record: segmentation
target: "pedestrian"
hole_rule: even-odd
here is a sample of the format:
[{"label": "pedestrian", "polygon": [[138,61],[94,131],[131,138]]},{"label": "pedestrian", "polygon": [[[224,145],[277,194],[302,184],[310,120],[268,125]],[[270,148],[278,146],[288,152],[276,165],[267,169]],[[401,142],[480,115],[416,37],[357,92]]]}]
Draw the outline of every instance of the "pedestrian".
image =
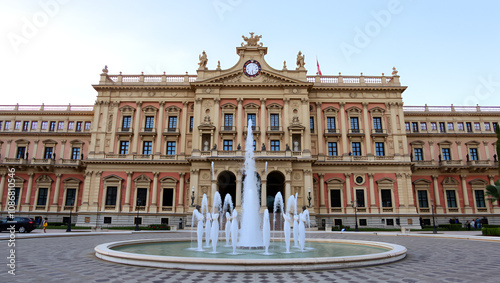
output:
[{"label": "pedestrian", "polygon": [[472,219],[471,224],[472,228],[475,228],[475,221],[476,220]]},{"label": "pedestrian", "polygon": [[43,225],[42,223],[44,233],[46,233],[46,229],[48,225],[48,219],[46,216],[43,221]]},{"label": "pedestrian", "polygon": [[467,220],[466,223],[466,228],[469,232],[471,229],[471,225],[469,220]]}]

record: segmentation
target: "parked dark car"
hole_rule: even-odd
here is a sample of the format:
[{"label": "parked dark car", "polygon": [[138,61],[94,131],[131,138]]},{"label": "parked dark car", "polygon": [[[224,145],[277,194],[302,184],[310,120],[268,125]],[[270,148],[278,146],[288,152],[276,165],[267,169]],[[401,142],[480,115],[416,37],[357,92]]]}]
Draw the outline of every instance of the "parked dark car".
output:
[{"label": "parked dark car", "polygon": [[34,223],[33,219],[25,217],[14,217],[13,219],[9,218],[0,220],[0,231],[8,231],[7,229],[11,227],[11,225],[15,225],[15,230],[21,233],[28,233],[35,229],[36,227]]}]

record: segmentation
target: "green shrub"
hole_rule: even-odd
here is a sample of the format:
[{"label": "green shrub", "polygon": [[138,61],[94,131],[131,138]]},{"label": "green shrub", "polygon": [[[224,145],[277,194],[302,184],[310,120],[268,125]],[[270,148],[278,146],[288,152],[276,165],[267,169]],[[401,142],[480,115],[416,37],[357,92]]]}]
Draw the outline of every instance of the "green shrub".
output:
[{"label": "green shrub", "polygon": [[[500,227],[496,227],[498,228],[482,228],[482,235],[485,236],[500,236]],[[499,226],[497,225],[490,225],[493,226]]]},{"label": "green shrub", "polygon": [[441,224],[440,223],[439,228],[443,228],[448,230],[451,231],[456,231],[463,230],[462,225],[463,224]]},{"label": "green shrub", "polygon": [[148,225],[147,229],[150,230],[170,230],[170,226],[168,226],[165,224],[152,224]]},{"label": "green shrub", "polygon": [[500,228],[500,225],[494,225],[486,224],[481,226],[484,228]]}]

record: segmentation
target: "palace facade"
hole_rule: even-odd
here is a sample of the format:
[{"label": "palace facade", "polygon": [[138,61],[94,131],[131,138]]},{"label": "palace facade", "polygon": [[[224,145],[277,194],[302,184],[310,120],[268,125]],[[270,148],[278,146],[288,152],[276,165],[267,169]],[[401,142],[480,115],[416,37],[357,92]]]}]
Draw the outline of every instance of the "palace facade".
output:
[{"label": "palace facade", "polygon": [[[200,203],[205,193],[211,208],[213,194],[218,190],[223,200],[227,193],[232,197],[236,209],[240,210],[244,175],[243,168],[246,134],[251,120],[257,173],[261,183],[261,210],[272,209],[275,195],[280,191],[286,201],[290,195],[298,195],[298,207],[307,206],[316,226],[354,225],[356,219],[361,227],[420,227],[419,218],[430,225],[433,214],[438,224],[447,223],[451,217],[462,221],[485,217],[492,223],[500,224],[500,209],[485,199],[485,186],[498,179],[498,160],[495,147],[496,137],[494,129],[500,118],[500,107],[463,107],[403,106],[402,95],[405,89],[395,68],[390,76],[336,76],[308,75],[301,52],[297,56],[296,67],[276,69],[266,63],[267,50],[252,33],[236,51],[239,61],[230,69],[207,69],[207,54],[202,52],[197,75],[111,75],[104,67],[99,83],[93,86],[98,95],[94,106],[0,106],[0,215],[5,218],[10,208],[17,216],[48,217],[50,222],[64,222],[72,211],[72,222],[82,226],[132,226],[138,214],[141,225],[167,223],[175,226],[181,220],[190,225],[193,206]],[[9,175],[10,170],[15,170],[15,176]]]}]

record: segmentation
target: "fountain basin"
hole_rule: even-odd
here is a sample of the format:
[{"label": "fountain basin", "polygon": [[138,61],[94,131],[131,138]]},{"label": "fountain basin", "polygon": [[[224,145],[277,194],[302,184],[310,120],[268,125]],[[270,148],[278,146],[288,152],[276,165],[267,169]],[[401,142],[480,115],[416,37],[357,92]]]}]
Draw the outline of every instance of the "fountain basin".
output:
[{"label": "fountain basin", "polygon": [[[318,239],[310,240],[313,250],[316,245],[321,245],[318,249],[329,250],[324,248],[325,244],[334,251],[336,245],[351,245],[352,247],[371,248],[376,250],[369,254],[364,254],[337,256],[322,256],[314,257],[314,253],[308,251],[302,252],[295,250],[293,254],[283,254],[276,252],[276,258],[257,254],[249,255],[244,254],[235,256],[223,253],[210,254],[208,247],[204,253],[197,252],[191,257],[189,252],[182,252],[175,255],[163,255],[145,254],[115,250],[117,248],[133,247],[135,245],[171,243],[175,244],[184,243],[186,248],[190,246],[190,242],[186,242],[185,239],[146,239],[115,242],[102,244],[95,248],[95,253],[98,258],[113,262],[141,266],[188,270],[220,271],[299,271],[348,268],[390,263],[405,258],[407,250],[404,246],[380,242],[331,239]],[[299,257],[291,257],[294,253]]]}]

